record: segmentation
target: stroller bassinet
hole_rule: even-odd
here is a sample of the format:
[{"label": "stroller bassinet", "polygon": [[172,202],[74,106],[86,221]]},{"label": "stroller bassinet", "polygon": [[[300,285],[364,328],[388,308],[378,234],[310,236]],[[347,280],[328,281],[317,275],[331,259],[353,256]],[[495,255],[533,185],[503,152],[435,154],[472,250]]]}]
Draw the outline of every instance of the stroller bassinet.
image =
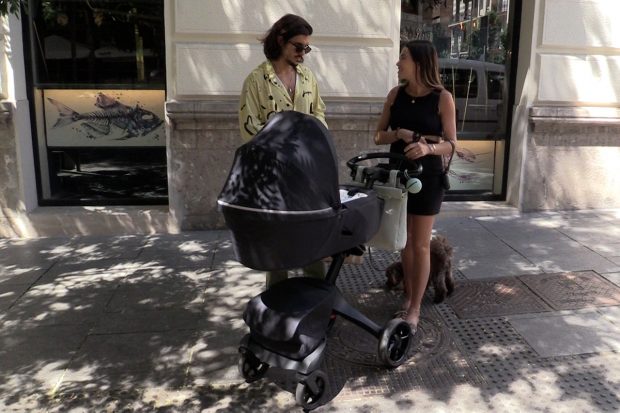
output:
[{"label": "stroller bassinet", "polygon": [[262,270],[273,270],[299,268],[336,253],[350,249],[364,243],[373,236],[379,227],[382,211],[382,202],[372,190],[356,189],[366,192],[366,196],[360,197],[346,203],[340,203],[337,164],[334,148],[325,126],[315,118],[298,112],[288,111],[276,114],[265,127],[249,142],[238,149],[229,175],[218,201],[232,235],[235,252],[240,262],[250,268]]}]

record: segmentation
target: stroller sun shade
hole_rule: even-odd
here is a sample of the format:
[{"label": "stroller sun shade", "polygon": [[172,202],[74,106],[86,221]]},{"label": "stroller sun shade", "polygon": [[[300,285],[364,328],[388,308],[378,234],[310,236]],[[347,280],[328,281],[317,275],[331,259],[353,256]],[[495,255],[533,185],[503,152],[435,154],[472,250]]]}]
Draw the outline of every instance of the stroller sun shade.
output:
[{"label": "stroller sun shade", "polygon": [[270,210],[283,212],[290,211],[316,211],[339,206],[338,175],[335,151],[326,129],[316,118],[292,110],[276,114],[260,132],[250,141],[237,150],[231,171],[219,198],[222,203],[253,209]]},{"label": "stroller sun shade", "polygon": [[381,215],[381,202],[370,189],[367,195],[345,203],[340,202],[337,160],[331,138],[323,124],[312,116],[293,111],[285,111],[274,115],[264,128],[249,142],[237,149],[231,170],[218,201],[227,224],[231,231],[236,255],[240,262],[253,269],[272,270],[298,268],[339,252],[345,251],[367,241],[377,231]]}]

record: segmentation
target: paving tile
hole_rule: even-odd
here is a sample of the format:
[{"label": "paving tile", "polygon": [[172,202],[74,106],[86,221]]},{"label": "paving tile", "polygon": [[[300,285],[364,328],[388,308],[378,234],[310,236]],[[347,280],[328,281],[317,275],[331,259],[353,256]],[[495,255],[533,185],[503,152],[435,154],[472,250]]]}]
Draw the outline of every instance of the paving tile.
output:
[{"label": "paving tile", "polygon": [[63,370],[86,336],[87,329],[81,326],[36,326],[24,324],[20,324],[10,327],[3,327],[0,334],[0,375],[5,381],[7,376],[15,374],[29,375],[33,377],[48,377],[50,374],[57,378],[61,375]]},{"label": "paving tile", "polygon": [[11,374],[10,376],[0,377],[0,410],[4,413],[47,412],[49,400],[48,394],[53,390],[59,381],[62,370],[54,373],[53,369],[44,373],[36,373],[31,375],[25,374]]},{"label": "paving tile", "polygon": [[217,330],[211,331],[201,331],[195,339],[191,346],[191,361],[188,369],[190,382],[195,385],[218,385],[236,383],[243,380],[240,375],[237,366],[239,358],[239,343],[242,338],[247,332],[247,327],[238,325],[234,328],[230,328],[227,335],[218,334]]},{"label": "paving tile", "polygon": [[474,280],[493,278],[500,278],[524,274],[535,273],[540,273],[541,269],[530,261],[517,253],[500,256],[491,256],[460,259],[457,255],[453,263],[453,267],[459,270],[467,279]]},{"label": "paving tile", "polygon": [[620,270],[619,266],[613,262],[583,246],[578,247],[574,246],[567,247],[566,245],[550,245],[543,249],[524,249],[520,251],[526,258],[546,272],[550,273],[555,272],[592,270],[601,273],[611,272]]},{"label": "paving tile", "polygon": [[607,352],[620,350],[620,325],[615,325],[603,318],[596,312],[567,315],[541,314],[535,318],[508,318],[513,326],[541,357],[550,357],[581,354]]},{"label": "paving tile", "polygon": [[0,283],[5,284],[31,284],[37,280],[47,271],[49,267],[45,268],[38,266],[33,266],[25,265],[27,266],[15,265],[0,265]]},{"label": "paving tile", "polygon": [[615,285],[620,287],[620,272],[614,272],[612,273],[602,273],[601,276],[615,284]]},{"label": "paving tile", "polygon": [[620,326],[620,306],[612,306],[610,307],[601,307],[596,309],[597,312],[602,315],[605,319],[618,326]]},{"label": "paving tile", "polygon": [[52,267],[46,271],[37,284],[42,284],[60,281],[65,278],[82,279],[86,281],[90,280],[92,283],[99,282],[106,280],[117,280],[140,268],[140,264],[130,261],[115,259],[105,259],[89,262],[58,262]]},{"label": "paving tile", "polygon": [[65,276],[57,282],[42,282],[33,286],[16,301],[2,316],[2,321],[10,323],[33,323],[37,325],[58,325],[93,324],[104,310],[107,303],[110,299],[117,285],[117,281],[96,280],[87,275]]},{"label": "paving tile", "polygon": [[611,257],[607,257],[608,260],[612,262],[618,266],[620,266],[620,256],[613,256]]},{"label": "paving tile", "polygon": [[591,271],[551,274],[525,275],[518,278],[547,302],[550,306],[556,310],[576,309],[581,308],[612,305],[620,305],[620,287]]},{"label": "paving tile", "polygon": [[6,284],[0,282],[0,312],[7,310],[10,306],[14,304],[21,295],[28,289],[28,285],[24,285]]},{"label": "paving tile", "polygon": [[587,243],[581,243],[581,244],[604,257],[611,259],[620,257],[620,242],[616,243],[607,243],[600,241],[595,241]]},{"label": "paving tile", "polygon": [[46,249],[46,253],[58,258],[59,261],[76,263],[115,259],[119,260],[136,258],[140,252],[145,242],[143,236],[137,236],[130,235],[126,236],[99,236],[95,237],[91,236],[73,238],[64,243],[60,243],[52,248]]},{"label": "paving tile", "polygon": [[76,389],[108,388],[117,388],[122,384],[132,383],[136,389],[166,383],[182,386],[185,380],[187,366],[191,356],[190,350],[197,332],[190,330],[175,330],[167,332],[152,333],[154,332],[101,335],[89,335],[71,360],[69,364],[59,391],[64,392]]},{"label": "paving tile", "polygon": [[448,239],[450,243],[454,248],[455,254],[467,257],[484,257],[491,254],[500,255],[508,255],[515,252],[510,247],[494,236],[482,233],[479,233],[487,230],[482,229],[477,231],[473,231],[465,234],[448,234]]},{"label": "paving tile", "polygon": [[146,332],[162,332],[174,330],[194,330],[198,328],[200,322],[204,317],[204,313],[198,310],[180,309],[173,308],[173,309],[146,311],[136,311],[126,310],[118,312],[107,312],[101,316],[97,323],[90,330],[92,334],[116,334]]},{"label": "paving tile", "polygon": [[205,299],[206,280],[193,280],[185,277],[158,273],[154,276],[151,271],[139,270],[121,282],[115,290],[107,306],[105,311],[114,312],[127,310],[138,311],[147,311],[174,308],[201,308]]},{"label": "paving tile", "polygon": [[497,257],[497,258],[510,256],[515,254],[515,249],[496,238],[492,239],[485,238],[478,240],[473,239],[466,243],[460,243],[454,244],[453,241],[450,241],[453,246],[454,254],[454,258],[459,259],[470,259],[474,260],[479,259],[483,259],[491,257]]},{"label": "paving tile", "polygon": [[557,230],[557,224],[547,221],[534,221],[527,219],[478,218],[478,222],[486,229],[499,238],[508,244],[524,247],[530,243],[538,243],[551,242],[568,237]]},{"label": "paving tile", "polygon": [[[10,266],[24,267],[29,268],[31,267],[48,268],[56,261],[58,257],[47,253],[38,246],[42,243],[35,243],[31,241],[25,240],[23,241],[15,241],[8,245],[0,247],[0,268],[6,271],[5,267]],[[46,243],[42,245],[47,245]]]},{"label": "paving tile", "polygon": [[213,256],[220,243],[218,240],[220,234],[212,234],[209,236],[199,237],[195,235],[177,235],[159,238],[155,237],[149,237],[141,251],[137,259],[142,263],[146,263],[151,266],[157,265],[166,266],[171,268],[200,267],[211,270],[213,262]]},{"label": "paving tile", "polygon": [[573,239],[585,245],[591,245],[589,244],[600,245],[601,243],[610,244],[616,244],[620,243],[620,227],[599,222],[593,222],[588,225],[572,225],[560,228],[559,230]]}]

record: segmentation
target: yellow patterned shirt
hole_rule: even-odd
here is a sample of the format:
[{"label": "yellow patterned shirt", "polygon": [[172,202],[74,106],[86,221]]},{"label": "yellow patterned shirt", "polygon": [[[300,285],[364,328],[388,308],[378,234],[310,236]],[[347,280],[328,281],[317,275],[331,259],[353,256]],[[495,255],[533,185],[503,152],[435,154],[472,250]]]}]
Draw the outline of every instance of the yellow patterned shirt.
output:
[{"label": "yellow patterned shirt", "polygon": [[310,69],[300,64],[296,65],[297,79],[294,98],[293,100],[282,83],[278,78],[270,61],[268,59],[250,73],[244,82],[240,98],[239,123],[242,138],[246,143],[259,131],[260,131],[273,114],[283,111],[292,110],[313,115],[326,126],[325,117],[325,105],[320,96],[316,80]]}]

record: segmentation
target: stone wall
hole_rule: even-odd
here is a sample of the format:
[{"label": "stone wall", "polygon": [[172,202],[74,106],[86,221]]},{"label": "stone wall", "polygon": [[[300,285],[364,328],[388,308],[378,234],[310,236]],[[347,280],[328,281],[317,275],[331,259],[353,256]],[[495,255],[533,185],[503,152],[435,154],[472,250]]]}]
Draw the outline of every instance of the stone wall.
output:
[{"label": "stone wall", "polygon": [[[176,101],[166,103],[169,120],[168,151],[170,210],[172,216],[181,230],[216,228],[224,227],[223,217],[217,210],[217,198],[232,164],[235,150],[242,142],[239,136],[237,117],[237,101]],[[349,176],[345,162],[352,157],[364,152],[380,150],[372,141],[377,119],[383,103],[368,102],[346,103],[327,101],[327,120],[336,148],[339,161],[340,181],[345,183]]]},{"label": "stone wall", "polygon": [[0,108],[0,236],[13,236],[17,234],[12,228],[13,226],[11,217],[20,211],[20,192],[18,176],[17,154],[14,129],[12,118],[12,111],[10,105],[2,105]]},{"label": "stone wall", "polygon": [[599,208],[620,208],[620,109],[604,108],[532,107],[529,114],[530,121],[523,174],[523,184],[522,197],[519,207],[522,211],[545,210],[561,210]]}]

